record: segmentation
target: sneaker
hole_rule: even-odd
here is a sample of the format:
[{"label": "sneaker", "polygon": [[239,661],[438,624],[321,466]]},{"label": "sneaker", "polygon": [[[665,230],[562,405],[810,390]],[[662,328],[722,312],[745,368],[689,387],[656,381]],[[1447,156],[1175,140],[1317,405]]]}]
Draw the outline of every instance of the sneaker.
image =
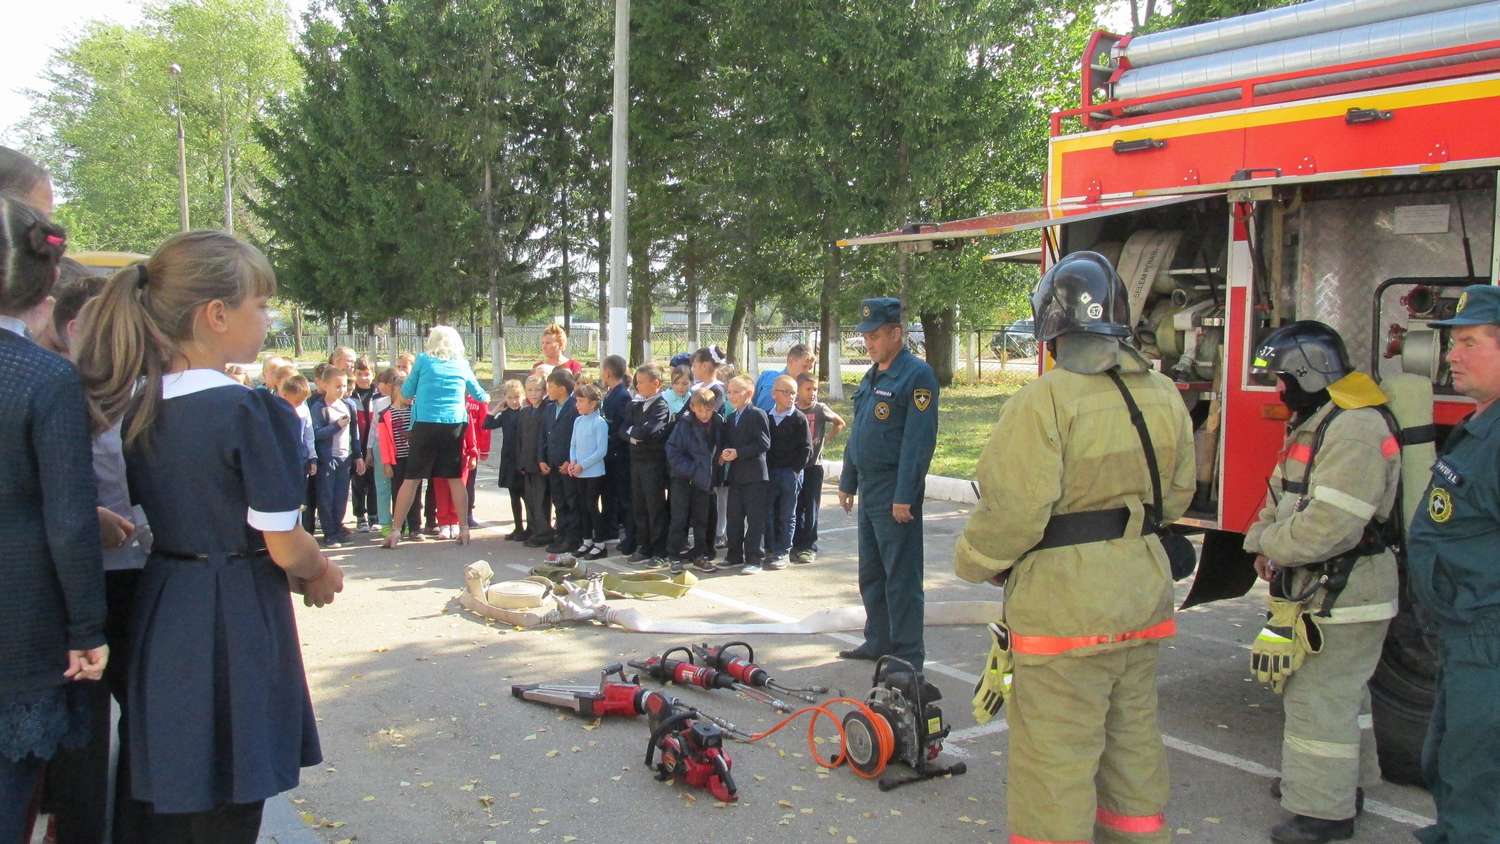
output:
[{"label": "sneaker", "polygon": [[344,546],[336,537],[332,538],[326,537],[319,542],[321,546],[328,549],[338,549]]},{"label": "sneaker", "polygon": [[390,527],[386,525],[379,525],[377,530],[380,537],[384,538],[388,538],[390,534]]},{"label": "sneaker", "polygon": [[777,556],[767,560],[764,567],[769,570],[781,570],[786,568],[788,564],[785,557]]},{"label": "sneaker", "polygon": [[670,561],[669,570],[671,574],[679,574],[685,571],[686,567],[685,561],[678,559],[674,559]]},{"label": "sneaker", "polygon": [[515,530],[508,534],[503,538],[507,541],[524,541],[529,539],[530,535],[528,531],[520,530]]},{"label": "sneaker", "polygon": [[726,559],[723,562],[718,564],[719,569],[738,568],[744,564],[743,560]]},{"label": "sneaker", "polygon": [[604,546],[595,544],[582,558],[590,560],[597,560],[605,558],[608,553]]},{"label": "sneaker", "polygon": [[816,557],[815,551],[807,550],[796,550],[792,552],[790,559],[791,563],[800,565],[813,563]]},{"label": "sneaker", "polygon": [[716,572],[720,570],[718,566],[709,558],[705,557],[693,561],[692,566],[698,572],[707,574]]},{"label": "sneaker", "polygon": [[642,567],[646,569],[659,569],[669,566],[670,562],[665,558],[648,557],[642,562]]},{"label": "sneaker", "polygon": [[427,536],[440,536],[440,530],[437,525],[427,525],[422,531],[423,534]]},{"label": "sneaker", "polygon": [[741,574],[749,575],[758,574],[763,571],[762,565],[758,563],[749,563],[744,565],[741,570]]},{"label": "sneaker", "polygon": [[644,552],[634,552],[628,559],[628,563],[637,564],[645,562],[651,558],[651,555],[647,554]]}]

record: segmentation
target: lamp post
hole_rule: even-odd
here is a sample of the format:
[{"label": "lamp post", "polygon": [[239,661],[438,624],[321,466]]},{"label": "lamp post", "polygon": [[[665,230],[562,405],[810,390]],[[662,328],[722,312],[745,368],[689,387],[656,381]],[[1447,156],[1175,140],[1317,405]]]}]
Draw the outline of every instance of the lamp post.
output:
[{"label": "lamp post", "polygon": [[628,169],[629,47],[629,0],[615,0],[615,19],[613,109],[611,173],[611,235],[608,315],[601,314],[601,319],[608,319],[608,354],[628,355],[626,304]]},{"label": "lamp post", "polygon": [[190,228],[189,218],[188,195],[185,153],[185,136],[183,118],[180,103],[181,82],[180,77],[182,69],[178,64],[172,63],[167,70],[174,80],[174,110],[176,117],[178,164],[180,229],[185,232]]}]

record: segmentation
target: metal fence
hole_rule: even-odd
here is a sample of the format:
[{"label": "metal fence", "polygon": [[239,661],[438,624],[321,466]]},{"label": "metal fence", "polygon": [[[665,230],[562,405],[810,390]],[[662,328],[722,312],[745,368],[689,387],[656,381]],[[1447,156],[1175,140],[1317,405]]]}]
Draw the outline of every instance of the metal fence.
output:
[{"label": "metal fence", "polygon": [[[1002,368],[1010,363],[1036,358],[1037,346],[1029,321],[1005,326],[980,328],[955,333],[954,368],[962,370],[974,357],[972,369],[981,370],[990,362],[998,362]],[[323,327],[311,327],[302,332],[303,358],[323,357],[339,346],[347,346],[375,361],[386,361],[403,352],[421,353],[426,337],[415,332],[330,333]],[[739,354],[742,360],[748,357],[749,343],[753,343],[759,364],[783,358],[794,345],[804,344],[817,353],[822,333],[816,325],[758,326]],[[540,358],[543,325],[505,326],[506,352],[512,363]],[[686,326],[654,326],[650,336],[651,356],[660,362],[694,349]],[[599,332],[596,327],[576,325],[569,333],[568,355],[590,363],[600,359]],[[487,325],[477,328],[457,329],[472,360],[489,360],[493,333]],[[862,335],[847,329],[840,331],[840,358],[845,365],[868,365],[870,361]],[[728,326],[700,326],[697,345],[728,347]],[[289,354],[295,348],[294,338],[289,330],[269,334],[265,349]],[[908,334],[908,348],[917,356],[926,357],[926,337],[920,327],[913,327]]]}]

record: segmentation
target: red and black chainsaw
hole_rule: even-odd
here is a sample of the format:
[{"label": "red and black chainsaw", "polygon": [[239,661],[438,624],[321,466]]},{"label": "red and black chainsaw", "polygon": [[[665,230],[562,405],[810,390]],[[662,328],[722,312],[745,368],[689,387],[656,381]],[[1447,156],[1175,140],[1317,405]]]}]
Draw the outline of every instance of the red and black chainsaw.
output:
[{"label": "red and black chainsaw", "polygon": [[746,735],[730,722],[688,706],[670,695],[641,686],[635,677],[627,678],[620,663],[603,668],[598,687],[556,684],[516,684],[511,689],[514,697],[571,710],[587,717],[621,716],[631,718],[645,714],[651,730],[646,763],[664,780],[677,775],[690,786],[704,789],[720,800],[731,803],[737,799],[737,789],[730,773],[732,763],[723,747],[723,735],[742,738]]}]

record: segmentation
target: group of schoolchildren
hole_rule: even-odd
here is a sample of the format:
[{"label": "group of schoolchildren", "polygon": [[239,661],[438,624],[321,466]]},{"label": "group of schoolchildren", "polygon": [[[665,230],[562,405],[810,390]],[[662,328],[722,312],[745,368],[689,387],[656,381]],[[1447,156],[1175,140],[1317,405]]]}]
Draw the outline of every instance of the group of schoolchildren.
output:
[{"label": "group of schoolchildren", "polygon": [[[369,360],[342,346],[333,352],[328,362],[316,365],[311,381],[284,358],[268,357],[263,368],[263,388],[290,403],[302,422],[302,436],[297,450],[307,478],[302,523],[309,535],[322,526],[324,548],[339,548],[351,541],[353,532],[344,524],[351,502],[357,532],[387,535],[392,528],[394,491],[406,480],[406,460],[409,455],[408,431],[411,425],[411,400],[401,393],[415,359],[409,352],[398,355],[392,365],[376,374]],[[413,506],[400,530],[402,539],[458,539],[460,518],[466,518],[470,527],[476,526],[473,513],[475,471],[479,462],[488,459],[491,435],[487,426],[488,406],[466,396],[470,424],[465,428],[463,443],[463,478],[469,492],[468,513],[458,514],[446,483],[427,483],[422,511]]]},{"label": "group of schoolchildren", "polygon": [[[624,358],[612,355],[601,363],[599,384],[577,383],[571,371],[539,364],[525,381],[506,381],[502,405],[483,425],[501,430],[499,480],[510,496],[515,530],[505,538],[546,550],[549,561],[604,558],[610,541],[636,565],[680,571],[689,566],[705,574],[732,567],[749,574],[815,560],[823,444],[844,429],[844,420],[818,400],[818,382],[810,373],[812,356],[805,346],[794,347],[784,373],[763,376],[761,395],[749,377],[736,374],[717,348],[700,349],[667,376],[655,363],[639,366],[630,378]],[[722,561],[715,562],[719,548],[726,550]]]}]

